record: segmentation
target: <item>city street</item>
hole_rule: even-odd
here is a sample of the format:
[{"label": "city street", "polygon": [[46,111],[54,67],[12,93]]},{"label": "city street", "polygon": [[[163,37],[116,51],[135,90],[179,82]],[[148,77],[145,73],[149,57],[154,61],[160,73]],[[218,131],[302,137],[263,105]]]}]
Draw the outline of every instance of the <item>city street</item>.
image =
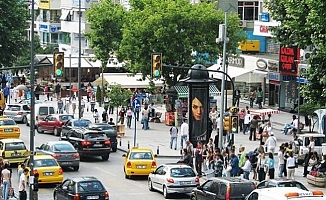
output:
[{"label": "city street", "polygon": [[[77,176],[94,176],[101,180],[110,194],[110,199],[124,200],[131,199],[139,200],[144,199],[165,199],[159,192],[151,192],[148,190],[146,177],[137,178],[130,180],[125,179],[123,169],[123,160],[122,155],[127,149],[128,141],[132,147],[133,145],[134,133],[134,123],[132,123],[132,128],[130,129],[126,128],[125,136],[121,138],[121,146],[118,146],[119,150],[115,153],[111,153],[109,161],[103,161],[99,158],[91,158],[81,162],[80,168],[78,172],[67,170],[63,173],[65,178]],[[159,152],[157,160],[158,165],[164,163],[176,162],[179,159],[180,155],[178,150],[176,151],[169,148],[169,135],[168,133],[169,127],[163,123],[150,123],[150,130],[145,131],[141,129],[140,120],[137,124],[137,144],[142,147],[149,147],[156,153],[157,147],[159,147]],[[281,134],[280,129],[282,128],[281,123],[286,121],[293,115],[289,113],[283,113],[274,115],[274,122],[275,120],[274,130],[279,144],[291,140],[291,136]],[[252,150],[259,145],[258,141],[248,141],[248,135],[244,135],[241,133],[235,135],[235,141],[237,149],[241,145],[246,147],[247,151]],[[58,140],[58,137],[46,133],[40,134],[35,131],[35,147],[40,146],[44,141]],[[39,196],[40,199],[52,199],[54,185],[46,185],[40,187]],[[300,166],[296,171],[295,178],[313,190],[322,190],[326,193],[326,189],[313,187],[311,185],[307,185],[305,178],[302,177],[303,168]],[[24,124],[18,124],[21,129],[21,138],[29,148],[29,131],[31,129]],[[18,181],[15,167],[13,175],[13,182],[16,193],[18,193]],[[175,199],[189,199],[189,195],[176,195]],[[91,112],[85,112],[84,117],[89,119],[94,120]],[[164,111],[160,105],[157,105],[157,110]],[[205,177],[201,178],[201,183],[205,182]],[[116,115],[114,114],[109,116],[115,119]],[[55,101],[51,102],[46,102],[56,105]],[[102,108],[98,108],[100,113],[102,113]],[[241,107],[245,106],[243,101]],[[180,149],[179,142],[178,143],[178,149]],[[276,163],[277,161],[277,157],[275,157]],[[253,178],[251,174],[249,178]]]}]

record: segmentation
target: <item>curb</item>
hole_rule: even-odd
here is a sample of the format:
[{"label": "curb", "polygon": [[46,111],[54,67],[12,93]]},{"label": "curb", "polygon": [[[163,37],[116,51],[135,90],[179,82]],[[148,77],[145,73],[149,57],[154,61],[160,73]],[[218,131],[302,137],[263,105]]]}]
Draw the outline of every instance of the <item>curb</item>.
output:
[{"label": "curb", "polygon": [[[181,154],[180,156],[174,156],[170,155],[172,156],[168,155],[157,155],[157,158],[173,158],[180,159],[181,158]],[[127,150],[120,148],[118,148],[116,149],[124,153],[127,153]]]}]

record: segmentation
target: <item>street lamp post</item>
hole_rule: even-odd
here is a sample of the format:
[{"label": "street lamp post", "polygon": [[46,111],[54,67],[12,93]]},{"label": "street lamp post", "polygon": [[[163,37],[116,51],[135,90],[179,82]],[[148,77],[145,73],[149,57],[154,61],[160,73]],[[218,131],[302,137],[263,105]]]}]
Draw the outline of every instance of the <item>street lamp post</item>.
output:
[{"label": "street lamp post", "polygon": [[81,106],[81,75],[81,15],[82,17],[81,10],[81,0],[79,0],[79,9],[78,7],[79,13],[79,42],[79,46],[78,63],[78,94],[78,112],[79,110],[78,118],[81,119],[81,111],[83,108]]}]

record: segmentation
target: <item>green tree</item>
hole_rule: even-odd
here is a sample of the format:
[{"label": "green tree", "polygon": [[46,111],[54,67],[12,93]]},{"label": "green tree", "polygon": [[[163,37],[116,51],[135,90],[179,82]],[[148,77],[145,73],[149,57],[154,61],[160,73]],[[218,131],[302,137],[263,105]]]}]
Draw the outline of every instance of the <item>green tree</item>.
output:
[{"label": "green tree", "polygon": [[[126,18],[123,28],[123,36],[118,53],[119,60],[130,60],[132,64],[126,66],[131,72],[142,72],[144,77],[151,74],[151,54],[155,52],[159,52],[163,54],[163,63],[168,65],[191,66],[193,57],[190,55],[193,50],[198,51],[200,56],[204,53],[208,53],[207,61],[216,61],[218,55],[222,55],[222,44],[216,44],[216,37],[218,37],[219,28],[219,24],[224,23],[224,12],[220,10],[215,10],[216,5],[211,3],[190,4],[190,0],[130,0],[132,9]],[[234,53],[239,42],[247,39],[244,33],[239,27],[239,19],[236,13],[228,16],[228,36],[230,40],[228,44],[228,53]],[[182,78],[186,75],[186,71],[181,69],[164,67],[162,73],[168,84],[176,82],[178,75]],[[174,74],[173,78],[169,77],[170,72]]]},{"label": "green tree", "polygon": [[312,65],[308,70],[308,74],[306,77],[310,83],[300,87],[300,91],[303,97],[304,97],[311,103],[316,105],[318,104],[323,106],[326,101],[326,90],[322,88],[326,88],[326,36],[325,38],[326,32],[326,23],[325,19],[326,15],[325,11],[326,7],[326,2],[322,0],[307,0],[303,1],[299,0],[293,0],[289,1],[285,0],[279,0],[275,1],[268,1],[267,6],[271,13],[273,19],[280,22],[280,26],[273,28],[274,39],[279,42],[283,46],[292,46],[294,45],[304,50],[308,46],[316,47],[313,51],[312,55],[308,61]]},{"label": "green tree", "polygon": [[25,39],[26,31],[28,27],[28,23],[29,17],[26,7],[25,3],[21,3],[21,1],[16,0],[12,1],[0,1],[0,44],[0,67],[12,66],[16,59],[24,53],[24,48],[27,44]]},{"label": "green tree", "polygon": [[112,0],[103,0],[98,3],[93,4],[86,14],[87,19],[89,23],[90,31],[85,34],[90,42],[90,46],[93,48],[96,58],[101,61],[101,66],[104,71],[106,67],[111,54],[118,50],[119,45],[122,38],[122,27],[124,19],[127,13],[125,9],[119,4],[114,4]]}]

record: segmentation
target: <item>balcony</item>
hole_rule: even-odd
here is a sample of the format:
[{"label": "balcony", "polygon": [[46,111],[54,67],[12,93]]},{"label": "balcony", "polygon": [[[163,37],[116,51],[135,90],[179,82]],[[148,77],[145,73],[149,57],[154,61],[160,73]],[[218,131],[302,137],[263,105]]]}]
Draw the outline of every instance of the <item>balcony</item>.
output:
[{"label": "balcony", "polygon": [[[74,33],[78,33],[79,31],[79,22],[77,21],[61,21],[61,31],[63,32]],[[82,22],[81,25],[81,32],[84,32],[86,28],[87,25],[86,24]]]}]

